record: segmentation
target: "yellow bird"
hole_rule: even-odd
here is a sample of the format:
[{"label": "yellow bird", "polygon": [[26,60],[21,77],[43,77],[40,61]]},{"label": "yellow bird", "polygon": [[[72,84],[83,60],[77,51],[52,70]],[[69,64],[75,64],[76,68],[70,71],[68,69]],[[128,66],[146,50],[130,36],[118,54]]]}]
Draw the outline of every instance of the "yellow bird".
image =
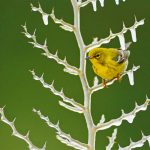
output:
[{"label": "yellow bird", "polygon": [[[120,75],[126,70],[128,63],[128,58],[130,54],[131,53],[127,50],[119,50],[115,48],[93,48],[89,53],[87,59],[89,59],[93,65],[94,66],[92,66],[95,73],[96,74],[101,77],[103,82],[103,86],[106,87],[106,81],[109,81],[115,78],[120,79]],[[128,48],[130,44],[129,42],[126,46],[126,48]]]}]

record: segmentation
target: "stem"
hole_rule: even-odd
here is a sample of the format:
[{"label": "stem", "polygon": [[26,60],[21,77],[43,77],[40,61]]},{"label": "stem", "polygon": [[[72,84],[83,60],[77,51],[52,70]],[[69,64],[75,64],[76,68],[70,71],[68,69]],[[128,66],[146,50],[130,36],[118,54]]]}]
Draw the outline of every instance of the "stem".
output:
[{"label": "stem", "polygon": [[85,47],[85,46],[80,30],[80,8],[76,0],[71,0],[72,6],[73,6],[74,14],[74,29],[75,27],[74,33],[77,40],[78,45],[80,50],[80,78],[83,89],[84,95],[84,106],[85,108],[84,115],[86,122],[88,130],[88,142],[89,150],[95,150],[95,141],[96,133],[95,126],[93,122],[93,119],[91,113],[91,94],[89,86],[86,75],[86,62],[85,58],[86,56],[86,52],[84,51]]}]

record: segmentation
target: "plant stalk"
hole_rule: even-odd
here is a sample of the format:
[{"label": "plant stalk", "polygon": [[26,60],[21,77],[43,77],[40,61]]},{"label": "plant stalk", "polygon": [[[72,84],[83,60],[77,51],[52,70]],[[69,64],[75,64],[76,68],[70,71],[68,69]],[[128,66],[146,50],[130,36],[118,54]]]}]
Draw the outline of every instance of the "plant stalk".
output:
[{"label": "plant stalk", "polygon": [[71,0],[72,6],[73,6],[74,14],[74,27],[75,27],[74,31],[80,51],[80,78],[84,94],[84,106],[85,108],[84,115],[87,126],[88,132],[88,142],[89,150],[95,150],[95,146],[96,134],[95,126],[93,122],[93,119],[91,113],[91,94],[89,86],[86,75],[86,61],[85,56],[86,58],[85,46],[81,33],[80,28],[80,8],[77,1],[75,0]]}]

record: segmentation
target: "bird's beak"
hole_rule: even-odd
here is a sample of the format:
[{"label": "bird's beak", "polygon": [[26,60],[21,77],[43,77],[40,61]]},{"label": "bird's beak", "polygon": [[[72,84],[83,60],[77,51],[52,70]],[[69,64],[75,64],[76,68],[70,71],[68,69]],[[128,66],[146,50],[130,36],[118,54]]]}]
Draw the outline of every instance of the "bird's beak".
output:
[{"label": "bird's beak", "polygon": [[88,56],[84,59],[92,59],[93,57]]}]

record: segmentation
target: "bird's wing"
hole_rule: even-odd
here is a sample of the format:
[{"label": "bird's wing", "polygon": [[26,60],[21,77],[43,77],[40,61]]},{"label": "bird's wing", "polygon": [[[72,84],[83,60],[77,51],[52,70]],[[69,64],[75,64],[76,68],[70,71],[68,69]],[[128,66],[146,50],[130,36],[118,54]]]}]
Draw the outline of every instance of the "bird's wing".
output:
[{"label": "bird's wing", "polygon": [[119,52],[117,56],[112,59],[117,62],[119,64],[124,63],[128,58],[130,54],[130,51],[125,50],[123,51],[119,50],[118,52]]},{"label": "bird's wing", "polygon": [[123,63],[124,61],[123,57],[119,54],[112,59],[119,64]]}]

